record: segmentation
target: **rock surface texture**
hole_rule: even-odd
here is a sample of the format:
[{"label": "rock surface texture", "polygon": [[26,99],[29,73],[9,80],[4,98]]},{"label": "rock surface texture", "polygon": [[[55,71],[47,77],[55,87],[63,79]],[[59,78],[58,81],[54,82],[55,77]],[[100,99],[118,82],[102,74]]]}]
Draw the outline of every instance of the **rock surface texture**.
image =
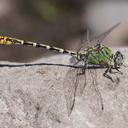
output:
[{"label": "rock surface texture", "polygon": [[[80,89],[82,85],[79,84],[78,88],[74,107],[72,112],[70,116],[68,116],[65,94],[65,84],[63,84],[66,79],[66,76],[68,76],[69,67],[57,66],[38,65],[28,66],[7,66],[7,64],[12,65],[17,65],[16,63],[2,62],[1,61],[1,65],[6,65],[5,67],[3,66],[0,67],[0,128],[127,128],[128,126],[128,73],[127,60],[128,48],[119,48],[125,56],[125,66],[122,66],[120,70],[123,72],[123,75],[116,73],[111,74],[115,80],[114,84],[108,79],[103,76],[105,69],[92,69],[91,71],[87,71],[87,75],[86,80],[83,76],[80,81],[86,81],[86,86],[84,89],[82,94],[80,93]],[[51,57],[33,62],[34,63],[46,62],[63,63],[67,64],[69,60],[68,56],[61,55],[57,56]],[[101,99],[97,90],[98,88],[103,101],[104,108],[102,111],[101,107]],[[97,84],[94,83],[93,76],[97,76]],[[115,47],[114,51],[118,49]],[[93,75],[92,77],[91,72]],[[75,74],[74,77],[75,80]]]}]

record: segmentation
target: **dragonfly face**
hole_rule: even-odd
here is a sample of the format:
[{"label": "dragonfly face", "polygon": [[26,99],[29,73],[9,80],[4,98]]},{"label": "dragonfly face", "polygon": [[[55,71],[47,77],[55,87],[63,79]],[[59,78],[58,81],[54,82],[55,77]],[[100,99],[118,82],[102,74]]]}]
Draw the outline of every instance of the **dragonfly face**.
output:
[{"label": "dragonfly face", "polygon": [[123,54],[119,51],[117,51],[114,56],[114,61],[115,67],[121,66],[124,62],[124,58]]}]

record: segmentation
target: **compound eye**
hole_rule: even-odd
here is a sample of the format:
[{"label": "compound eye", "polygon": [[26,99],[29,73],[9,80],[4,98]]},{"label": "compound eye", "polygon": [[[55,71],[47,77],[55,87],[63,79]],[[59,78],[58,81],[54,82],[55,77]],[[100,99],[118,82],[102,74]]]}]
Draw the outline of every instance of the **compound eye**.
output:
[{"label": "compound eye", "polygon": [[119,66],[123,64],[123,56],[121,52],[119,51],[117,51],[115,55],[115,61],[116,65],[120,65]]}]

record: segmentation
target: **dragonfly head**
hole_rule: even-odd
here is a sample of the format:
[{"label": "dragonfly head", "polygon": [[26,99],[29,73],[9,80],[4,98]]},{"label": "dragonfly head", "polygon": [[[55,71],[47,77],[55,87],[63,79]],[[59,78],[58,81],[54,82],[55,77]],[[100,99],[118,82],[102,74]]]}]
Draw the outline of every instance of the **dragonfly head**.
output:
[{"label": "dragonfly head", "polygon": [[123,54],[119,51],[117,51],[114,56],[114,61],[115,67],[121,66],[124,62],[124,58]]}]

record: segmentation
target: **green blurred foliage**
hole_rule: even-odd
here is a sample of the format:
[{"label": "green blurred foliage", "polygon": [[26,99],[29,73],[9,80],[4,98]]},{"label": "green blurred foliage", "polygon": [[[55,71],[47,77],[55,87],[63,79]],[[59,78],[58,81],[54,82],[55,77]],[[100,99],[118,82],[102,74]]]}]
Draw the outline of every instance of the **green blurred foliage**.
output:
[{"label": "green blurred foliage", "polygon": [[37,10],[38,14],[40,14],[42,18],[43,16],[43,19],[49,22],[53,22],[57,20],[60,16],[59,15],[59,9],[55,6],[57,5],[53,5],[55,4],[48,1],[43,1],[39,2],[37,6]]},{"label": "green blurred foliage", "polygon": [[35,0],[37,1],[33,0],[21,0],[19,5],[21,6],[21,10],[23,14],[38,18],[45,20],[48,22],[52,22],[56,21],[63,16],[71,14],[72,16],[72,13],[77,13],[81,11],[82,9],[82,7],[86,1],[87,0]]}]

